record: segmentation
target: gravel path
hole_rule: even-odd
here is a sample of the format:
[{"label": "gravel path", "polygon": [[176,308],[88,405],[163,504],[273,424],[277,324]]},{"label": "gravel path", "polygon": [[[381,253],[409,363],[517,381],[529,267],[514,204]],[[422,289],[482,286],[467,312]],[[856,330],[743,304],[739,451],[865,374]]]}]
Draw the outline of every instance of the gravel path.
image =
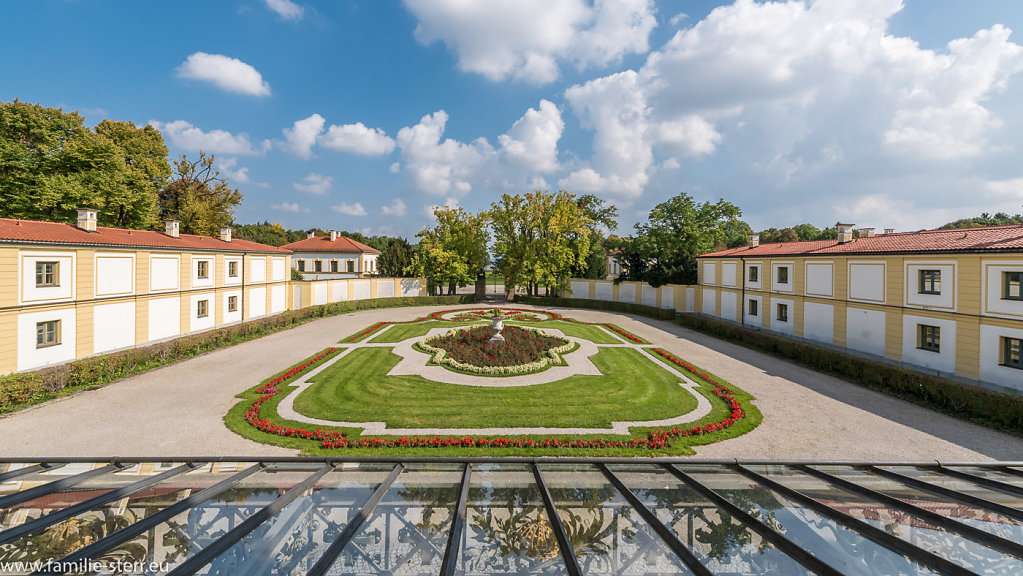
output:
[{"label": "gravel path", "polygon": [[[262,379],[378,321],[411,319],[452,306],[362,311],[310,322],[302,326],[138,375],[97,390],[85,392],[0,418],[0,457],[141,456],[289,455],[295,451],[259,444],[235,435],[222,424],[223,415],[238,401],[235,395],[259,383]],[[555,309],[581,320],[612,322],[731,382],[754,395],[765,420],[757,429],[740,437],[695,449],[700,458],[743,458],[979,461],[984,460],[1023,460],[1023,439],[946,416],[807,369],[696,333],[669,322],[595,311]]]}]

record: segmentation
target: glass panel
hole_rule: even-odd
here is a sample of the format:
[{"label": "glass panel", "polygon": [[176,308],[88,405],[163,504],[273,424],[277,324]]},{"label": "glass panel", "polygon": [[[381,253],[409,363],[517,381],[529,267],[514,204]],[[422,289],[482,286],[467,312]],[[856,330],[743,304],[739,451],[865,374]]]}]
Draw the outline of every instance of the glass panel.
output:
[{"label": "glass panel", "polygon": [[466,528],[460,545],[456,573],[462,575],[508,574],[513,575],[540,574],[565,574],[566,570],[557,541],[548,519],[541,495],[529,466],[524,464],[474,464],[469,489],[465,523]]},{"label": "glass panel", "polygon": [[912,478],[992,502],[1023,510],[1023,497],[991,489],[967,480],[960,479],[938,472],[935,468],[900,466],[879,466],[879,468],[887,470]]},{"label": "glass panel", "polygon": [[583,574],[693,574],[661,539],[607,480],[595,466],[582,464],[552,464],[539,466]]},{"label": "glass panel", "polygon": [[669,528],[686,544],[700,562],[716,574],[770,574],[785,575],[808,574],[807,570],[729,514],[703,497],[659,465],[610,465],[615,475]]},{"label": "glass panel", "polygon": [[[391,463],[350,463],[326,474],[304,494],[288,505],[222,554],[197,573],[226,575],[243,574],[248,576],[267,575],[299,575],[307,572],[340,534],[394,467]],[[288,473],[287,479],[292,485],[302,482],[309,475]]]},{"label": "glass panel", "polygon": [[1014,486],[1019,488],[1023,488],[1023,477],[1018,476],[1003,472],[993,468],[978,466],[948,466],[947,468],[996,481]]},{"label": "glass panel", "polygon": [[[932,525],[919,518],[885,505],[879,502],[836,487],[824,481],[795,470],[779,466],[769,466],[766,475],[834,509],[865,522],[913,545],[971,570],[986,574],[1023,574],[1023,563],[951,532],[940,526]],[[843,473],[838,467],[820,466],[821,471]],[[849,480],[860,480],[858,476]]]},{"label": "glass panel", "polygon": [[409,464],[383,496],[372,516],[358,531],[329,570],[329,574],[372,574],[435,575],[440,571],[458,496],[464,466],[460,464]]},{"label": "glass panel", "polygon": [[814,466],[814,468],[850,481],[860,486],[871,489],[959,522],[970,525],[1003,538],[1023,543],[1023,522],[997,514],[969,504],[952,501],[941,496],[907,486],[895,481],[847,466]]},{"label": "glass panel", "polygon": [[[853,530],[813,511],[739,474],[714,466],[697,466],[679,465],[678,468],[688,473],[698,482],[704,484],[794,543],[844,574],[864,574],[903,575],[933,574],[935,573],[901,555],[869,540]],[[820,482],[793,482],[791,487],[815,498],[840,496],[839,491],[831,490]],[[755,471],[764,474],[770,471],[775,480],[781,481],[789,472],[781,466],[748,466]]]}]

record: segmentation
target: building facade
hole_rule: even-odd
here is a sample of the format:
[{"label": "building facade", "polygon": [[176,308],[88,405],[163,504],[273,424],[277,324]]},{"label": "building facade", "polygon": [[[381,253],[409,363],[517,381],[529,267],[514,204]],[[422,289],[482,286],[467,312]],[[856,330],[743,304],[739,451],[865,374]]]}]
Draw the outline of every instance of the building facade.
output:
[{"label": "building facade", "polygon": [[823,344],[1017,392],[1023,390],[1023,225],[881,234],[863,228],[859,238],[853,238],[852,225],[840,225],[839,240],[758,245],[755,238],[750,246],[705,254],[700,257],[696,312],[755,328]]},{"label": "building facade", "polygon": [[177,222],[167,222],[165,232],[96,227],[95,210],[80,210],[77,225],[0,218],[0,374],[26,370],[185,335],[286,311],[291,251],[284,249],[232,238],[230,229],[224,229],[219,238],[179,234]]},{"label": "building facade", "polygon": [[378,274],[377,261],[380,251],[342,235],[332,230],[328,236],[316,236],[312,233],[305,239],[281,247],[294,252],[292,266],[307,279],[316,280],[354,278],[365,278]]}]

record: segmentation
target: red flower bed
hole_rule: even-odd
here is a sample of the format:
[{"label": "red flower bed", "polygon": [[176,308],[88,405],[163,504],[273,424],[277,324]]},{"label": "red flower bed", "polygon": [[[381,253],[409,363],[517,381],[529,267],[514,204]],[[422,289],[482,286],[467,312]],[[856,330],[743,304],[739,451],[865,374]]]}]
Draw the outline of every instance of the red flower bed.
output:
[{"label": "red flower bed", "polygon": [[648,342],[645,340],[612,324],[606,323],[601,323],[600,325],[636,343],[643,344]]},{"label": "red flower bed", "polygon": [[382,327],[397,322],[390,322],[382,321],[362,331],[343,340],[346,343],[352,343],[360,341],[368,335]]},{"label": "red flower bed", "polygon": [[568,344],[564,339],[513,326],[505,326],[502,333],[506,341],[503,346],[493,346],[489,341],[493,334],[488,326],[478,326],[443,336],[428,342],[430,346],[445,350],[450,358],[462,363],[482,367],[494,367],[517,366],[540,361],[548,350]]}]

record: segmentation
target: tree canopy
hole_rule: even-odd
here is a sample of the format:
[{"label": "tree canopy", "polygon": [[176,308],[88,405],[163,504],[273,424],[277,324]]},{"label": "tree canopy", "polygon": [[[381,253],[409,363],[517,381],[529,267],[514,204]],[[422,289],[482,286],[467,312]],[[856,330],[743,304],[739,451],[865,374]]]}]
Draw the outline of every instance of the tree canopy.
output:
[{"label": "tree canopy", "polygon": [[161,220],[179,220],[181,232],[208,236],[217,234],[220,228],[230,225],[233,221],[234,208],[242,201],[242,195],[237,189],[231,188],[229,184],[214,167],[215,157],[201,152],[197,161],[189,161],[186,155],[182,155],[180,160],[174,162],[174,178],[159,192],[159,211]]},{"label": "tree canopy", "polygon": [[966,228],[1018,224],[1023,224],[1023,215],[1018,214],[1011,216],[1003,212],[999,212],[992,216],[988,213],[983,213],[978,217],[969,218],[957,220],[943,225],[938,229]]},{"label": "tree canopy", "polygon": [[433,211],[437,222],[434,227],[425,229],[416,235],[420,239],[419,248],[412,257],[411,262],[405,270],[409,275],[426,276],[441,284],[447,283],[451,294],[457,285],[466,285],[474,282],[483,271],[488,262],[487,247],[490,237],[487,225],[488,214],[484,213],[474,214],[461,208],[438,208]]}]

